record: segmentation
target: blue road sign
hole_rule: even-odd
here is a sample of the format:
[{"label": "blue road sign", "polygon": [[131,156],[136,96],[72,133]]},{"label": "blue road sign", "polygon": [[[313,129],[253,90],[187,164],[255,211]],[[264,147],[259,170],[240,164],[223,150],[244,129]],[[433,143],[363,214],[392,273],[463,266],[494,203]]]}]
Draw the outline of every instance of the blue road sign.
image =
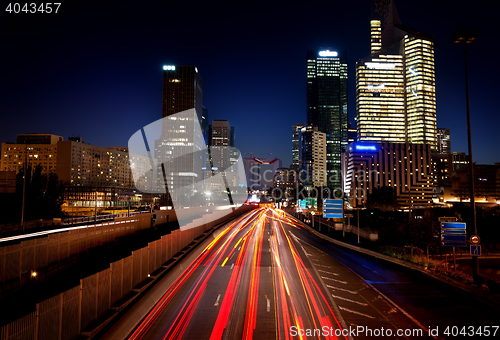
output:
[{"label": "blue road sign", "polygon": [[323,217],[326,218],[343,218],[343,201],[340,199],[323,199]]},{"label": "blue road sign", "polygon": [[472,245],[471,244],[470,249],[471,256],[481,256],[481,245]]},{"label": "blue road sign", "polygon": [[442,246],[449,246],[464,247],[467,245],[466,234],[466,223],[445,222],[441,222],[441,242]]},{"label": "blue road sign", "polygon": [[441,228],[444,229],[461,229],[465,230],[466,228],[466,223],[460,222],[442,222],[441,224]]}]

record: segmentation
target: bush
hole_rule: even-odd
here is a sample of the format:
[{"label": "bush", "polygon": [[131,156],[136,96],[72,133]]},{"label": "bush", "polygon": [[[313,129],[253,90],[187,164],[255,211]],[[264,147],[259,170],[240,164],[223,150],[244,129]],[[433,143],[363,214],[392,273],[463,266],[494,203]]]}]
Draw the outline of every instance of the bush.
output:
[{"label": "bush", "polygon": [[498,294],[500,294],[500,282],[497,280],[488,280],[487,283],[486,283],[491,293]]},{"label": "bush", "polygon": [[477,278],[477,282],[475,283],[478,288],[481,288],[483,284],[484,283],[488,280],[487,279],[486,277],[482,275],[478,275]]}]

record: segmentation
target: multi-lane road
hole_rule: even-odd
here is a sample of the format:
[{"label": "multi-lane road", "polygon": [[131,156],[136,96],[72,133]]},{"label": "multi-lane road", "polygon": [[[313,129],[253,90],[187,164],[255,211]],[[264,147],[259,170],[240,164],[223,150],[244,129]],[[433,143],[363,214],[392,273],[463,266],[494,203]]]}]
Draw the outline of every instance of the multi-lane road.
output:
[{"label": "multi-lane road", "polygon": [[[327,243],[306,231],[299,222],[279,210],[263,208],[246,214],[238,220],[217,230],[212,239],[174,282],[166,285],[161,298],[128,333],[128,339],[361,339],[384,338],[403,339],[446,338],[455,332],[459,337],[463,327],[468,327],[462,335],[470,339],[477,338],[478,330],[483,333],[487,329],[492,336],[499,325],[499,308],[491,307],[441,283],[414,272],[351,252]],[[104,338],[116,338],[121,327],[129,326],[133,316],[137,317],[138,311],[133,307],[105,334]],[[473,330],[473,338],[466,334]],[[500,330],[495,335],[500,336]]]}]

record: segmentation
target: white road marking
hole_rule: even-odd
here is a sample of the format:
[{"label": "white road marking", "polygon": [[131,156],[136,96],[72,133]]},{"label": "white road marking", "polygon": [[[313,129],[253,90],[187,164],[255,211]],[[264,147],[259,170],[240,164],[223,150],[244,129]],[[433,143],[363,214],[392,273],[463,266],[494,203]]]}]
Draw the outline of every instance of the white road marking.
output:
[{"label": "white road marking", "polygon": [[328,268],[332,268],[332,266],[321,265],[319,264],[315,264],[315,266],[323,267]]},{"label": "white road marking", "polygon": [[372,319],[376,318],[370,315],[355,311],[351,310],[341,306],[337,306],[342,310],[345,311],[362,316]]},{"label": "white road marking", "polygon": [[358,292],[350,290],[339,288],[340,287],[331,286],[327,284],[326,286],[329,288],[336,290],[347,292],[352,294],[357,296]]},{"label": "white road marking", "polygon": [[221,295],[222,294],[219,294],[215,303],[214,306],[218,306],[219,304],[220,299]]},{"label": "white road marking", "polygon": [[270,301],[271,300],[267,299],[267,312],[270,312]]},{"label": "white road marking", "polygon": [[233,262],[230,268],[232,270],[234,268],[234,264]]},{"label": "white road marking", "polygon": [[269,266],[269,273],[271,273],[271,266]]},{"label": "white road marking", "polygon": [[368,306],[368,304],[366,303],[356,301],[342,297],[331,294],[334,298],[349,302],[357,304],[363,306]]},{"label": "white road marking", "polygon": [[346,281],[343,281],[335,279],[322,276],[320,277],[323,279],[329,280],[337,282],[344,284],[348,284],[347,283]]},{"label": "white road marking", "polygon": [[320,272],[329,274],[337,276],[339,276],[339,274],[337,273],[330,272],[318,269],[316,270],[319,272]]},{"label": "white road marking", "polygon": [[314,258],[310,259],[316,261],[320,262],[319,261],[319,260]]}]

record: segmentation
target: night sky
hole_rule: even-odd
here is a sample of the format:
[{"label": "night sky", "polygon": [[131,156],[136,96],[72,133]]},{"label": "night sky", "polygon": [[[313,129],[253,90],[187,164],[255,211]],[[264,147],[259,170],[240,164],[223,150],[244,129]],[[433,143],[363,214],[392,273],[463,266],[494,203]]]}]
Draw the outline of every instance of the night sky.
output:
[{"label": "night sky", "polygon": [[[32,132],[50,132],[64,137],[81,136],[88,143],[100,146],[127,146],[129,136],[142,127],[162,117],[162,65],[196,65],[204,81],[204,105],[209,109],[209,119],[227,119],[236,129],[236,148],[259,157],[279,157],[287,167],[291,162],[291,125],[306,121],[306,50],[327,47],[347,51],[349,74],[349,120],[354,123],[355,109],[355,62],[369,54],[370,42],[369,29],[370,11],[369,0],[356,1],[260,2],[168,1],[148,5],[138,1],[63,1],[58,14],[10,14],[5,12],[6,2],[2,2],[0,18],[0,79],[1,83],[0,112],[0,142],[15,141],[16,134]],[[464,63],[463,46],[451,44],[451,35],[458,28],[473,28],[479,30],[480,38],[468,48],[474,160],[478,163],[488,164],[500,161],[498,149],[500,118],[498,102],[499,69],[496,65],[500,49],[497,35],[498,7],[493,8],[493,1],[420,1],[396,1],[402,23],[434,36],[435,46],[438,127],[452,129],[452,151],[467,151]]]}]

